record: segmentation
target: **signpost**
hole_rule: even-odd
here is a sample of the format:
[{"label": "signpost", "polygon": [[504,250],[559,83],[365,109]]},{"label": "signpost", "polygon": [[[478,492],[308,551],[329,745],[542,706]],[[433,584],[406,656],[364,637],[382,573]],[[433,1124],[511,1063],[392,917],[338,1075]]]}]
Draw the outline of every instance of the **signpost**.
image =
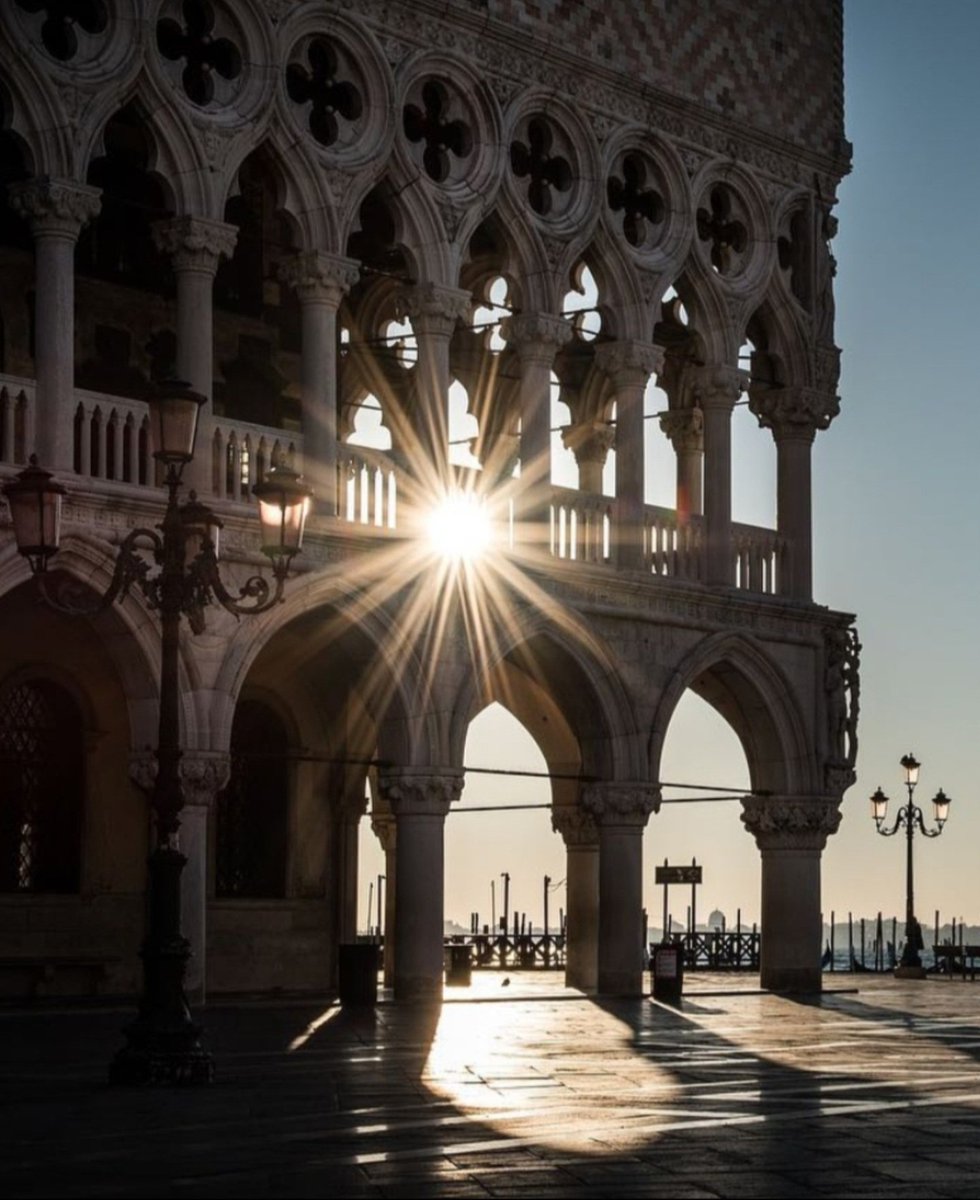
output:
[{"label": "signpost", "polygon": [[702,868],[693,858],[690,866],[670,866],[665,858],[663,865],[655,868],[655,884],[663,886],[663,940],[667,940],[668,908],[668,889],[670,884],[691,884],[691,931],[696,931],[696,888],[702,881]]}]

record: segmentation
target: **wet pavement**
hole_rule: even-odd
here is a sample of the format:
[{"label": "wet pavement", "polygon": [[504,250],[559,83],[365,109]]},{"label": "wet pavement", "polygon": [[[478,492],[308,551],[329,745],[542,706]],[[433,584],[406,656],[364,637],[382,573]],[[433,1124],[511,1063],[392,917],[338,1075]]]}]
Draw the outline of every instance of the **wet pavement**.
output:
[{"label": "wet pavement", "polygon": [[790,1197],[801,1196],[974,1197],[980,1194],[980,986],[969,982],[833,976],[823,997],[802,1002],[760,993],[746,976],[697,977],[677,1010],[646,1000],[596,1002],[561,987],[558,976],[481,975],[470,989],[449,989],[442,1008],[411,1009],[384,1003],[366,1012],[288,1002],[211,1006],[204,1015],[219,1074],[210,1089],[111,1090],[103,1080],[128,1011],[42,1010],[0,1013],[0,1194],[12,1196],[303,1196]]}]

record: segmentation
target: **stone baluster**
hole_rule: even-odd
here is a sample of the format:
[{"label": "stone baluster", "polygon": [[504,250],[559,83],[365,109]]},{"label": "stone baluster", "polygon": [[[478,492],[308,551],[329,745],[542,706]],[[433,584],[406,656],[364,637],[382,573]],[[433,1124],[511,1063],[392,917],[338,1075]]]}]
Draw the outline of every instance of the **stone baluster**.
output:
[{"label": "stone baluster", "polygon": [[12,185],[9,190],[11,207],[30,222],[35,244],[35,323],[36,407],[34,426],[38,443],[26,450],[37,453],[43,466],[61,475],[74,470],[74,249],[82,227],[99,213],[101,190],[67,180],[42,177]]},{"label": "stone baluster", "polygon": [[199,417],[196,454],[186,473],[186,482],[201,494],[213,493],[212,434],[213,430],[211,400],[213,385],[213,283],[221,258],[231,256],[237,239],[237,227],[228,224],[195,216],[183,216],[156,223],[153,228],[155,244],[160,251],[170,256],[177,283],[177,350],[176,375],[208,398]]},{"label": "stone baluster", "polygon": [[811,449],[817,431],[827,428],[839,411],[839,397],[808,388],[788,387],[767,389],[750,395],[750,409],[757,417],[761,426],[772,430],[777,449],[777,528],[785,544],[779,565],[778,594],[804,601],[812,600],[812,520]]},{"label": "stone baluster", "polygon": [[450,342],[458,321],[469,319],[472,303],[471,293],[425,281],[398,293],[398,315],[410,317],[418,348],[414,377],[414,411],[411,423],[416,446],[400,446],[410,467],[416,464],[424,483],[449,479],[448,444],[448,391],[452,381],[450,363]]},{"label": "stone baluster", "polygon": [[670,440],[677,459],[676,492],[676,504],[678,525],[686,525],[691,516],[700,516],[703,511],[704,414],[698,406],[670,411],[660,415],[660,427]]},{"label": "stone baluster", "polygon": [[438,999],[442,994],[444,909],[444,824],[452,803],[459,798],[463,784],[462,772],[404,768],[379,772],[379,790],[395,817],[397,880],[395,929],[394,998],[410,1002]]},{"label": "stone baluster", "polygon": [[762,860],[761,941],[761,986],[767,989],[795,992],[819,992],[821,985],[822,920],[821,915],[821,855],[829,835],[837,831],[841,818],[839,798],[815,797],[746,796],[742,801],[742,822],[756,840]]},{"label": "stone baluster", "polygon": [[378,812],[371,815],[371,827],[378,839],[385,854],[385,879],[383,977],[384,987],[393,987],[394,981],[397,875],[397,838],[396,821],[393,815]]},{"label": "stone baluster", "polygon": [[552,828],[563,837],[566,849],[566,891],[567,899],[566,922],[566,959],[565,980],[566,986],[592,992],[597,988],[599,916],[599,832],[593,817],[575,804],[552,808]]},{"label": "stone baluster", "polygon": [[660,808],[660,793],[657,785],[635,782],[604,782],[586,785],[582,793],[582,808],[593,817],[599,832],[599,924],[597,986],[601,995],[641,995],[643,991],[642,836],[650,814]]},{"label": "stone baluster", "polygon": [[337,379],[337,311],[345,295],[358,279],[359,267],[355,261],[321,251],[305,251],[283,264],[282,276],[285,283],[295,289],[301,305],[302,321],[301,397],[303,437],[303,474],[315,489],[317,509],[325,515],[334,516],[338,510]]},{"label": "stone baluster", "polygon": [[692,369],[696,373],[692,381],[694,396],[703,413],[704,425],[704,450],[705,582],[711,585],[733,586],[735,581],[731,531],[732,521],[731,482],[731,423],[732,411],[744,384],[744,373],[734,368],[706,366]]},{"label": "stone baluster", "polygon": [[663,351],[658,347],[640,342],[621,341],[599,345],[596,350],[596,362],[611,381],[616,401],[616,426],[615,430],[617,523],[614,546],[619,566],[641,570],[644,564],[645,439],[644,396],[651,375],[663,368]]}]

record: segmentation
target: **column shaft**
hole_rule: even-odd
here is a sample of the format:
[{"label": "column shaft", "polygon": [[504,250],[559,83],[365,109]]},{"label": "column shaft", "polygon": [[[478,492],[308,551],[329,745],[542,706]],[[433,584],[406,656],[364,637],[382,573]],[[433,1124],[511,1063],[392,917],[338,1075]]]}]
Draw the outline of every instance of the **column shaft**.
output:
[{"label": "column shaft", "polygon": [[204,1004],[206,997],[206,966],[208,875],[208,836],[209,806],[185,804],[181,814],[180,848],[187,860],[180,877],[181,897],[182,931],[191,944],[191,953],[185,976],[185,989],[190,1003]]},{"label": "column shaft", "polygon": [[779,593],[800,600],[810,600],[812,596],[812,569],[811,436],[782,436],[777,438],[777,518],[778,530],[786,542],[783,560],[783,577],[779,581]]},{"label": "column shaft", "polygon": [[565,986],[591,992],[596,990],[598,981],[599,901],[599,861],[598,844],[586,845],[569,845],[567,849],[567,925]]},{"label": "column shaft", "polygon": [[704,506],[705,528],[705,582],[711,585],[732,585],[734,581],[734,563],[732,551],[731,480],[731,407],[726,403],[713,403],[704,405]]},{"label": "column shaft", "polygon": [[606,995],[641,995],[643,991],[642,865],[642,826],[621,826],[601,823],[599,840],[599,923],[597,985],[599,993]]},{"label": "column shaft", "polygon": [[768,989],[795,992],[819,992],[821,987],[822,930],[821,925],[821,851],[817,849],[772,849],[762,849],[761,962],[761,986]]}]

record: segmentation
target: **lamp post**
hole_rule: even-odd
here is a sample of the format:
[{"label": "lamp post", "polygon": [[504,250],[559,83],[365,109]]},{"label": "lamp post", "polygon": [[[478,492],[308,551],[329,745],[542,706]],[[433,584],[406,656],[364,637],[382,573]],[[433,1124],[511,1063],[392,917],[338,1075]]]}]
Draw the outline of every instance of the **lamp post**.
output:
[{"label": "lamp post", "polygon": [[62,501],[67,492],[35,460],[2,490],[9,504],[19,552],[28,559],[45,602],[69,615],[91,615],[124,598],[135,585],[160,618],[161,642],[157,771],[149,800],[154,818],[153,847],[148,860],[148,908],[142,949],[143,984],[138,1016],[126,1030],[126,1042],[109,1065],[111,1083],[208,1083],[213,1076],[213,1059],[202,1042],[202,1029],[191,1017],[183,990],[190,945],[181,930],[180,874],[187,860],[177,846],[183,795],[180,771],[179,687],[179,627],[183,615],[194,633],[204,631],[204,608],[215,602],[236,615],[262,613],[281,601],[291,559],[299,551],[312,493],[290,469],[278,464],[252,489],[259,502],[263,551],[271,560],[275,587],[259,575],[248,578],[236,595],[224,588],[218,569],[218,533],[222,522],[191,494],[187,503],[178,503],[183,468],[193,459],[199,411],[206,398],[181,382],[160,386],[148,400],[155,458],[164,466],[167,501],[161,524],[154,529],[136,528],[120,544],[111,581],[97,602],[84,602],[75,591],[50,583],[46,567],[59,548]]},{"label": "lamp post", "polygon": [[950,798],[940,789],[933,800],[936,829],[930,830],[925,827],[922,810],[915,804],[913,799],[921,765],[910,752],[900,760],[904,771],[908,802],[900,808],[891,829],[883,828],[889,799],[879,787],[871,797],[872,814],[878,833],[884,836],[892,836],[904,827],[906,835],[906,938],[900,962],[894,973],[899,978],[925,978],[925,973],[919,953],[922,946],[921,932],[914,914],[913,858],[913,839],[916,828],[926,837],[933,838],[941,834],[949,813]]}]

